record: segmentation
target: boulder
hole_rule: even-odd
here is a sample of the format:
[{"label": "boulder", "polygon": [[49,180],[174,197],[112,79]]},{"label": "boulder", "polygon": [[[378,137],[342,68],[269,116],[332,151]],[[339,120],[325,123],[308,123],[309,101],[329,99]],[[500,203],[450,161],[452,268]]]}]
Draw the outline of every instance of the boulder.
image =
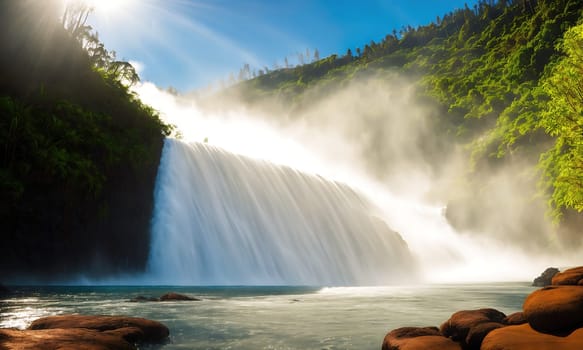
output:
[{"label": "boulder", "polygon": [[0,349],[37,350],[73,350],[77,349],[90,350],[135,350],[137,349],[133,344],[117,334],[109,333],[113,331],[100,332],[95,330],[78,328],[76,329],[61,329],[27,330],[0,329]]},{"label": "boulder", "polygon": [[509,326],[491,331],[484,339],[481,346],[481,350],[547,350],[551,349],[556,350],[578,350],[583,349],[583,329],[578,329],[567,336],[557,336],[548,334],[540,333],[531,328],[529,324]]},{"label": "boulder", "polygon": [[461,350],[461,346],[450,339],[443,337],[437,327],[404,327],[390,331],[385,337],[382,346],[382,350]]},{"label": "boulder", "polygon": [[440,326],[441,333],[445,336],[459,342],[466,342],[466,339],[471,329],[483,323],[497,323],[502,324],[506,316],[505,314],[497,310],[489,308],[483,308],[485,309],[459,311],[455,313],[444,323]]},{"label": "boulder", "polygon": [[[93,330],[100,332],[115,331],[112,335],[123,335],[123,337],[131,337],[133,342],[139,342],[158,343],[163,341],[169,336],[169,331],[166,326],[158,322],[141,318],[118,316],[96,316],[74,315],[61,315],[57,316],[51,316],[38,319],[32,322],[28,329],[31,330],[56,329],[77,329],[79,328]],[[126,328],[134,328],[120,332],[119,330]],[[134,330],[138,329],[141,333]]]},{"label": "boulder", "polygon": [[583,281],[583,266],[579,267],[568,269],[562,272],[557,273],[552,279],[552,285],[581,285],[581,281]]},{"label": "boulder", "polygon": [[531,327],[537,331],[545,333],[564,333],[583,326],[583,287],[579,286],[549,286],[536,291],[530,294],[526,299],[523,305],[524,314]]},{"label": "boulder", "polygon": [[514,313],[509,315],[503,320],[503,324],[508,325],[518,325],[522,324],[527,323],[527,322],[526,318],[523,312],[516,312]]},{"label": "boulder", "polygon": [[549,267],[539,276],[535,278],[532,284],[532,286],[540,287],[544,287],[552,284],[552,279],[558,272],[559,274],[559,268]]},{"label": "boulder", "polygon": [[506,326],[502,324],[495,322],[484,322],[471,327],[466,338],[464,343],[465,345],[464,349],[471,349],[480,350],[481,345],[483,340],[490,332],[494,330]]},{"label": "boulder", "polygon": [[196,298],[181,294],[173,292],[171,292],[163,295],[158,299],[161,301],[200,301],[201,299]]}]

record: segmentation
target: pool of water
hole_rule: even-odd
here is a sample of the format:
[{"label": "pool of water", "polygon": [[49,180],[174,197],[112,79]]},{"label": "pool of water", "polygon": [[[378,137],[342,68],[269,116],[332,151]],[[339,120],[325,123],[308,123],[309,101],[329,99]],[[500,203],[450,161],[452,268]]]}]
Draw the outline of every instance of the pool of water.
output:
[{"label": "pool of water", "polygon": [[[339,288],[313,287],[206,287],[142,286],[123,287],[117,286],[11,287],[14,293],[0,300],[0,328],[25,328],[35,319],[44,316],[71,313],[137,316],[157,320],[167,325],[172,333],[167,344],[147,348],[149,349],[379,349],[387,330],[403,326],[438,326],[457,310],[493,307],[508,314],[520,310],[525,297],[533,290],[528,282],[506,283],[397,286],[385,287],[343,287]],[[160,296],[170,290],[199,298],[203,301],[134,303],[128,300],[137,296]]]}]

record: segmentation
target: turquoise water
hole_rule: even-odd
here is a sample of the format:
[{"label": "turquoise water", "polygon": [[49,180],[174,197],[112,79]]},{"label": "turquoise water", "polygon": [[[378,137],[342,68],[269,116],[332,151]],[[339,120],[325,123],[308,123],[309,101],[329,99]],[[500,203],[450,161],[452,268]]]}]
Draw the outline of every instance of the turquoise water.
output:
[{"label": "turquoise water", "polygon": [[[12,287],[14,293],[0,301],[0,328],[12,327],[25,328],[32,320],[44,316],[69,313],[120,315],[143,317],[161,321],[170,328],[171,336],[167,344],[146,348],[152,349],[378,349],[387,330],[403,326],[416,326],[439,325],[457,310],[493,307],[507,313],[519,311],[525,298],[533,289],[526,283],[515,283],[397,286],[387,287],[353,287],[331,288],[301,287],[110,287],[103,286],[31,287]],[[179,302],[132,303],[128,300],[137,296],[159,296],[170,290],[201,298],[203,301]]]}]

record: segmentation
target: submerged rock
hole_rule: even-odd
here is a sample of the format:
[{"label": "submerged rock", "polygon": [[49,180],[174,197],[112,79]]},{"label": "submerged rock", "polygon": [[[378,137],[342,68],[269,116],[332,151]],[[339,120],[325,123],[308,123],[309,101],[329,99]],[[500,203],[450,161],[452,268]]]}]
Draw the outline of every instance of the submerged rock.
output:
[{"label": "submerged rock", "polygon": [[163,295],[158,299],[161,301],[200,301],[201,299],[196,298],[181,294],[173,292],[171,292]]},{"label": "submerged rock", "polygon": [[577,267],[565,270],[565,271],[557,273],[552,279],[552,285],[583,285],[583,266],[581,267]]},{"label": "submerged rock", "polygon": [[457,343],[441,335],[440,330],[436,327],[404,327],[393,330],[385,336],[382,347],[382,350],[461,350],[461,346]]},{"label": "submerged rock", "polygon": [[201,301],[202,299],[197,298],[173,292],[168,293],[164,294],[158,298],[154,297],[138,296],[129,300],[131,302],[149,302],[172,301]]},{"label": "submerged rock", "polygon": [[579,286],[550,286],[536,291],[530,294],[526,299],[523,305],[524,314],[528,322],[532,328],[540,332],[547,333],[559,332],[564,333],[583,326],[583,287]]},{"label": "submerged rock", "polygon": [[579,329],[566,336],[559,336],[542,333],[536,331],[527,323],[522,325],[509,326],[494,330],[487,335],[483,341],[481,346],[481,350],[578,350],[583,349],[583,329]]},{"label": "submerged rock", "polygon": [[554,267],[549,267],[539,276],[535,278],[532,284],[532,286],[542,287],[547,286],[552,284],[552,280],[554,276],[558,273],[559,273],[559,269]]},{"label": "submerged rock", "polygon": [[154,302],[159,301],[159,298],[152,297],[138,296],[129,300],[131,302]]},{"label": "submerged rock", "polygon": [[137,350],[136,343],[160,343],[168,338],[169,331],[166,326],[158,322],[141,318],[118,316],[95,316],[73,315],[62,315],[42,318],[34,321],[27,330],[0,329],[0,349],[39,350],[72,349],[95,350]]}]

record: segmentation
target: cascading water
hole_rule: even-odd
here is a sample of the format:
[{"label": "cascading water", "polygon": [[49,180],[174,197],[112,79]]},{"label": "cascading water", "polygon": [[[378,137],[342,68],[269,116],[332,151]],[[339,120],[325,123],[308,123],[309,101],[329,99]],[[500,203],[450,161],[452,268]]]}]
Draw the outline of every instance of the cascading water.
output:
[{"label": "cascading water", "polygon": [[188,144],[178,140],[167,139],[164,146],[155,193],[155,205],[152,226],[152,244],[148,267],[150,278],[157,283],[169,284],[219,285],[372,285],[401,283],[410,279],[416,268],[406,243],[378,217],[374,206],[348,186],[267,162],[236,155],[214,147],[199,143]]}]

